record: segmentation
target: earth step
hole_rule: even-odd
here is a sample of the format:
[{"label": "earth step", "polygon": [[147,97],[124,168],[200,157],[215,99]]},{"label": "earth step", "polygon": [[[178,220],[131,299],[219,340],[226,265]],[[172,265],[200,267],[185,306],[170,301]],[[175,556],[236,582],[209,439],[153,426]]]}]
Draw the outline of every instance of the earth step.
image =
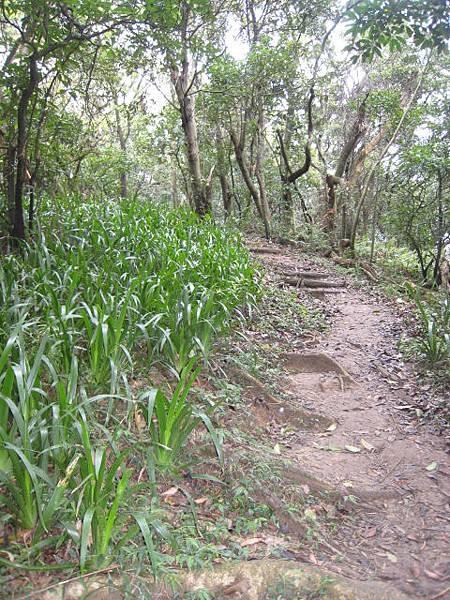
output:
[{"label": "earth step", "polygon": [[340,287],[336,287],[334,288],[303,288],[304,290],[308,292],[315,297],[320,297],[325,295],[326,294],[339,294],[344,293],[348,290],[345,288]]},{"label": "earth step", "polygon": [[284,279],[284,282],[290,285],[298,287],[315,288],[329,288],[344,287],[341,282],[331,281],[324,281],[320,279],[298,278],[288,277]]},{"label": "earth step", "polygon": [[277,248],[263,247],[248,247],[249,251],[256,254],[272,254],[276,255],[283,254],[281,250]]},{"label": "earth step", "polygon": [[330,277],[330,273],[322,273],[311,271],[296,271],[294,272],[283,272],[279,273],[284,277],[287,278],[310,279],[325,279]]}]

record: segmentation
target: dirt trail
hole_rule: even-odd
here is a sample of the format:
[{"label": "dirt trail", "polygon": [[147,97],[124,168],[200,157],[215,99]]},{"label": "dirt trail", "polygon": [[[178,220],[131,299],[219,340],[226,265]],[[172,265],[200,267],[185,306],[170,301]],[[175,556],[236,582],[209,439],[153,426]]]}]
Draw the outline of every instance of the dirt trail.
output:
[{"label": "dirt trail", "polygon": [[[357,288],[330,269],[317,268],[285,249],[279,249],[277,254],[258,252],[258,257],[272,273],[277,273],[280,279],[310,291],[317,297],[318,283],[309,289],[308,283],[318,271],[318,281],[326,281],[333,292],[328,295],[326,286],[319,292],[326,303],[332,303],[335,313],[331,330],[299,353],[289,357],[285,364],[289,373],[288,391],[301,407],[331,418],[335,424],[326,432],[300,431],[284,452],[298,467],[342,492],[360,499],[353,521],[349,518],[333,539],[334,553],[331,549],[323,565],[355,579],[380,579],[389,582],[412,598],[450,598],[450,575],[450,465],[444,439],[418,426],[401,408],[410,403],[411,395],[421,385],[412,370],[402,364],[396,348],[397,333],[402,330],[401,319],[390,307]],[[327,356],[337,362],[341,369],[327,365]],[[307,277],[298,276],[294,274],[309,272]]]}]

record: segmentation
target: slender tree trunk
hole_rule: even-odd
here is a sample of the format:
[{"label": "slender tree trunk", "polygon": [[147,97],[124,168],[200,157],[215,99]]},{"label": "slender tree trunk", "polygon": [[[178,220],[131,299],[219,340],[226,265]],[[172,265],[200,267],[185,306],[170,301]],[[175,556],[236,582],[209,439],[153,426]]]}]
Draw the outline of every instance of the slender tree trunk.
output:
[{"label": "slender tree trunk", "polygon": [[282,222],[285,229],[287,233],[293,232],[295,229],[295,215],[294,204],[291,186],[287,181],[282,181]]},{"label": "slender tree trunk", "polygon": [[176,168],[174,163],[172,161],[171,168],[171,190],[172,204],[174,208],[178,208],[180,204],[178,192],[178,188],[177,173]]},{"label": "slender tree trunk", "polygon": [[196,74],[190,78],[189,73],[190,69],[189,58],[189,42],[188,27],[190,16],[190,9],[187,2],[183,1],[180,6],[182,15],[181,30],[182,64],[180,70],[172,63],[171,77],[178,101],[185,140],[187,153],[187,160],[189,168],[192,194],[196,212],[201,216],[211,213],[211,196],[203,181],[195,113],[195,96],[191,91],[195,84]]},{"label": "slender tree trunk", "polygon": [[23,210],[23,191],[24,185],[26,164],[27,128],[27,111],[30,99],[38,84],[39,80],[39,74],[37,64],[37,57],[34,52],[29,58],[29,76],[27,85],[23,90],[19,102],[17,114],[17,165],[15,189],[14,221],[12,231],[12,237],[16,239],[25,239],[25,228]]},{"label": "slender tree trunk", "polygon": [[221,189],[225,220],[226,220],[231,216],[232,212],[233,197],[230,189],[228,180],[227,157],[229,163],[229,146],[226,146],[225,138],[225,134],[219,125],[216,132],[216,136],[217,154],[218,158],[217,162],[218,168],[218,173]]},{"label": "slender tree trunk", "polygon": [[15,185],[16,163],[16,148],[11,142],[7,148],[4,160],[4,178],[6,185],[5,189],[7,201],[7,208],[8,222],[11,228],[12,228],[14,222],[15,204]]},{"label": "slender tree trunk", "polygon": [[175,87],[179,103],[181,114],[182,125],[185,136],[186,147],[187,151],[187,157],[190,173],[192,192],[196,211],[201,217],[211,212],[211,206],[207,197],[202,179],[202,174],[198,141],[198,135],[195,114],[195,97],[186,93],[183,83],[182,77],[178,76],[175,83]]},{"label": "slender tree trunk", "polygon": [[243,178],[257,209],[259,215],[263,223],[265,231],[265,235],[267,239],[270,239],[271,231],[271,224],[267,217],[267,214],[264,210],[261,204],[260,192],[253,181],[250,173],[250,169],[245,158],[242,145],[235,132],[230,130],[230,136],[235,150],[236,160],[240,169]]},{"label": "slender tree trunk", "polygon": [[444,222],[444,209],[442,200],[443,190],[443,178],[441,172],[438,170],[438,190],[437,194],[438,208],[438,233],[439,237],[436,250],[436,257],[433,272],[433,283],[437,285],[441,285],[442,276],[440,267],[441,265],[441,259],[444,242],[445,227]]},{"label": "slender tree trunk", "polygon": [[335,230],[336,202],[336,197],[335,193],[336,181],[334,175],[326,175],[326,193],[327,207],[325,223],[325,231],[329,234],[331,239],[334,235]]},{"label": "slender tree trunk", "polygon": [[354,218],[351,235],[350,248],[354,251],[358,226],[361,212],[367,197],[374,176],[377,169],[381,163],[392,145],[393,145],[414,102],[421,86],[425,72],[428,66],[431,54],[429,54],[428,59],[421,72],[418,78],[417,83],[404,109],[401,117],[391,137],[372,167],[367,177],[366,182],[357,205]]},{"label": "slender tree trunk", "polygon": [[[284,132],[282,141],[284,145],[280,150],[281,157],[280,162],[280,171],[282,187],[282,222],[285,228],[288,233],[295,230],[295,211],[292,191],[288,180],[289,172],[289,167],[287,163],[287,159],[290,149],[294,124],[294,116],[295,114],[292,93],[288,93],[286,118]],[[286,161],[283,160],[285,155]]]},{"label": "slender tree trunk", "polygon": [[220,173],[219,176],[221,188],[223,204],[225,216],[225,221],[231,216],[232,212],[232,197],[231,192],[229,188],[227,176],[223,173]]},{"label": "slender tree trunk", "polygon": [[257,142],[257,146],[255,166],[255,175],[258,183],[261,209],[263,214],[263,219],[266,231],[266,236],[270,236],[272,215],[267,197],[264,173],[265,143],[264,137],[265,121],[265,112],[262,107],[259,112],[258,121]]},{"label": "slender tree trunk", "polygon": [[28,221],[28,228],[29,234],[31,234],[33,229],[34,218],[35,212],[35,184],[33,181],[30,185],[29,194],[29,198]]},{"label": "slender tree trunk", "polygon": [[[280,172],[282,184],[282,206],[286,228],[288,232],[295,229],[295,209],[292,191],[292,186],[297,189],[296,184],[297,180],[307,173],[311,165],[311,145],[314,126],[313,125],[312,107],[315,96],[313,85],[310,89],[307,107],[308,135],[304,152],[304,160],[303,165],[294,171],[292,170],[289,159],[289,147],[291,142],[292,132],[292,115],[289,115],[289,108],[286,124],[284,136],[279,132],[277,132],[279,143],[281,159],[281,163]],[[306,220],[312,222],[303,198],[300,194],[301,205],[303,214]]]},{"label": "slender tree trunk", "polygon": [[[121,119],[118,107],[116,105],[115,110],[116,125],[120,148],[124,157],[126,153],[127,147],[127,140],[129,133],[126,135],[122,127]],[[120,195],[122,199],[128,197],[128,175],[125,170],[120,173]]]}]

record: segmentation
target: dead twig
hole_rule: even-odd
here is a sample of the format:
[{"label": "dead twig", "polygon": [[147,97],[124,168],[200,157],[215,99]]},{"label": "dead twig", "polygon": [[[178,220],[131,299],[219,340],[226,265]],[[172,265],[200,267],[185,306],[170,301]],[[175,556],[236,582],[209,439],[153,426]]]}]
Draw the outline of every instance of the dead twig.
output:
[{"label": "dead twig", "polygon": [[447,588],[443,590],[437,594],[429,598],[428,600],[437,600],[437,599],[445,597],[449,592],[450,594],[450,587],[447,587]]},{"label": "dead twig", "polygon": [[100,574],[104,574],[110,572],[119,568],[119,564],[113,564],[109,566],[86,575],[80,575],[72,577],[68,579],[56,582],[44,588],[39,589],[34,591],[28,592],[24,595],[17,597],[17,600],[27,599],[37,596],[41,597],[41,594],[55,588],[66,585],[73,582],[83,579],[87,579]]}]

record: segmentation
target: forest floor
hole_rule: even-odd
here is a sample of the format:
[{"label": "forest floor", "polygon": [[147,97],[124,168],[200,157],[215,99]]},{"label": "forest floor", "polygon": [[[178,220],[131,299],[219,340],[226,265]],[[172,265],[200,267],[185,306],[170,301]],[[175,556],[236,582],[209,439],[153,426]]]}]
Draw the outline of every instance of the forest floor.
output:
[{"label": "forest floor", "polygon": [[[282,246],[252,245],[255,255],[265,267],[266,280],[279,287],[290,286],[300,299],[312,295],[315,299],[306,302],[327,314],[327,332],[298,336],[298,325],[292,315],[280,323],[277,302],[262,307],[263,318],[247,331],[244,348],[234,347],[234,355],[259,354],[260,368],[254,360],[252,370],[259,378],[252,379],[242,370],[231,369],[231,378],[240,383],[250,404],[249,438],[243,443],[236,434],[229,450],[231,455],[240,446],[239,463],[245,464],[242,453],[261,443],[256,461],[247,463],[247,474],[255,467],[260,478],[262,464],[268,465],[273,477],[261,478],[253,494],[277,513],[279,529],[277,535],[284,537],[285,558],[297,558],[358,581],[384,581],[405,594],[405,598],[450,598],[450,469],[448,437],[438,435],[419,419],[421,405],[436,392],[411,366],[405,363],[398,349],[398,341],[405,328],[404,318],[386,299],[325,262],[304,258],[295,251]],[[274,540],[259,534],[250,543],[275,544]],[[246,420],[240,414],[237,419],[241,431]]]}]

